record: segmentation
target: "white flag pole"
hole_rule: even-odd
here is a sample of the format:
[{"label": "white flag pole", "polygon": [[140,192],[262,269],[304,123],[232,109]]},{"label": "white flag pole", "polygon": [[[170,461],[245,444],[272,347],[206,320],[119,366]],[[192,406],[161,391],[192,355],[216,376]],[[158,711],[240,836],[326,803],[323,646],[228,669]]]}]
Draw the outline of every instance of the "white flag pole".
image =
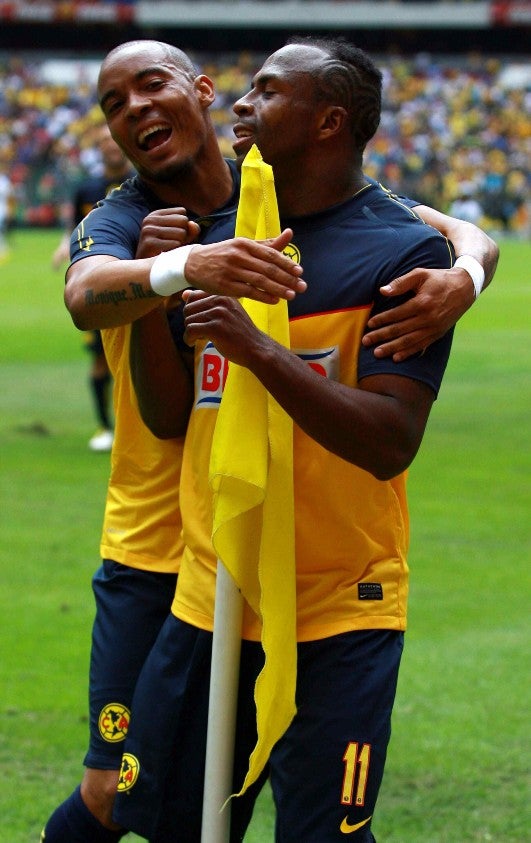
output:
[{"label": "white flag pole", "polygon": [[243,605],[243,598],[236,584],[222,562],[218,559],[217,572],[211,674],[209,700],[201,843],[228,843],[230,838],[230,827],[231,805],[225,803],[232,791],[233,767],[239,675]]}]

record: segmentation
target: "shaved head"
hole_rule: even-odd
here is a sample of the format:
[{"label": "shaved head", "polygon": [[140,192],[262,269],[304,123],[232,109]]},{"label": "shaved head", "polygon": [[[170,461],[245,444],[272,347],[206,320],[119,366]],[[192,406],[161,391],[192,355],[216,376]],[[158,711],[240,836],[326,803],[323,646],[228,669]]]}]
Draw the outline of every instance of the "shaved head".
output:
[{"label": "shaved head", "polygon": [[168,43],[155,40],[143,39],[138,39],[121,44],[111,50],[104,59],[101,66],[99,76],[100,78],[105,69],[115,58],[120,58],[128,52],[137,53],[139,49],[148,51],[152,51],[154,58],[162,59],[174,65],[181,70],[192,79],[197,75],[197,69],[187,54],[178,48]]}]

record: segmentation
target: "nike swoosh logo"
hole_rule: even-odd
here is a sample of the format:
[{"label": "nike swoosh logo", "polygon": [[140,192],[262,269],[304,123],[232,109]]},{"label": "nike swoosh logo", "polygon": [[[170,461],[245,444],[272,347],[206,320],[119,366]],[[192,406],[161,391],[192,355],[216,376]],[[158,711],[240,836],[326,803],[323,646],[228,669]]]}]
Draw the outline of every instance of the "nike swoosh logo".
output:
[{"label": "nike swoosh logo", "polygon": [[340,831],[344,834],[350,834],[356,831],[368,823],[372,819],[372,815],[360,822],[352,825],[348,823],[348,815],[344,818],[340,826]]}]

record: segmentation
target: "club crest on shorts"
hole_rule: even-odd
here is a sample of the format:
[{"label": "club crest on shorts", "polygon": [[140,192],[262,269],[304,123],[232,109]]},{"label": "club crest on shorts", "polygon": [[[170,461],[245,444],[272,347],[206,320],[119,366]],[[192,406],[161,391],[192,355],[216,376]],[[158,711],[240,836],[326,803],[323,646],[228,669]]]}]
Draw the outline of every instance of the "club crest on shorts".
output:
[{"label": "club crest on shorts", "polygon": [[127,733],[130,720],[130,710],[122,704],[118,703],[109,703],[103,707],[99,716],[98,725],[101,737],[106,741],[111,743],[123,741]]},{"label": "club crest on shorts", "polygon": [[294,244],[290,242],[285,248],[282,253],[285,256],[289,258],[296,263],[300,263],[301,255],[300,251]]},{"label": "club crest on shorts", "polygon": [[140,769],[140,764],[136,756],[129,753],[123,753],[122,760],[117,788],[118,792],[123,792],[132,788],[137,781]]}]

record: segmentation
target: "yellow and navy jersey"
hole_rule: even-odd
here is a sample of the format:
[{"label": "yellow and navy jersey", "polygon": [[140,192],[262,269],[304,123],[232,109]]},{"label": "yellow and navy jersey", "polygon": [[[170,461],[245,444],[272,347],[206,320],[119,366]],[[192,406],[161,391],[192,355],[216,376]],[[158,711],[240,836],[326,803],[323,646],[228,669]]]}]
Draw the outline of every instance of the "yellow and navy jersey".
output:
[{"label": "yellow and navy jersey", "polygon": [[102,174],[102,175],[89,176],[80,182],[74,191],[73,204],[74,221],[76,225],[86,216],[99,201],[115,189],[119,188],[121,183]]},{"label": "yellow and navy jersey", "polygon": [[[182,552],[181,517],[179,506],[179,489],[183,440],[161,440],[152,435],[141,419],[130,374],[129,361],[130,325],[103,329],[101,333],[106,356],[114,381],[115,430],[100,549],[101,556],[135,568],[164,572],[178,572]],[[94,254],[114,256],[121,259],[131,259],[135,256],[143,218],[153,209],[162,207],[136,176],[110,194],[85,217],[71,237],[71,258],[73,262]],[[231,236],[234,230],[234,214],[240,178],[235,174],[235,186],[231,201],[207,218],[199,220],[205,237],[213,241]],[[169,320],[178,318],[176,313],[169,312]]]},{"label": "yellow and navy jersey", "polygon": [[[401,375],[425,382],[437,393],[449,355],[451,334],[431,346],[423,355],[400,363],[378,358],[360,343],[369,315],[392,305],[379,294],[380,286],[416,267],[451,267],[453,257],[450,246],[440,234],[424,223],[405,205],[372,183],[351,199],[324,212],[303,218],[281,220],[295,231],[289,248],[303,267],[308,290],[288,303],[291,349],[324,376],[355,388],[363,377],[380,373]],[[405,629],[408,588],[407,557],[409,526],[406,492],[406,473],[384,482],[326,450],[294,425],[294,470],[298,640],[315,640],[353,629]],[[211,494],[208,484],[210,446],[228,366],[210,342],[196,347],[196,394],[185,443],[181,484],[185,549],[172,612],[182,619],[202,628],[212,629],[216,561],[211,549]],[[260,639],[259,621],[246,606],[243,637]]]},{"label": "yellow and navy jersey", "polygon": [[183,549],[181,516],[178,501],[183,439],[161,440],[155,437],[144,424],[139,412],[129,367],[129,344],[131,325],[102,329],[101,333],[106,356],[114,381],[113,400],[115,411],[115,426],[110,471],[100,545],[101,556],[134,568],[167,573],[178,572]]},{"label": "yellow and navy jersey", "polygon": [[[168,207],[167,203],[161,202],[142,181],[139,176],[133,176],[101,199],[79,223],[72,233],[70,243],[70,256],[71,264],[91,255],[109,255],[122,260],[135,258],[143,220],[146,216],[153,211]],[[233,179],[233,190],[229,199],[225,204],[210,215],[199,217],[192,211],[187,211],[189,218],[198,222],[201,228],[200,243],[210,229],[216,225],[218,220],[234,215],[239,193],[240,175],[234,161],[227,160]],[[233,236],[235,224],[232,224],[232,234],[223,232],[223,236]],[[212,231],[209,236],[215,237]]]}]

